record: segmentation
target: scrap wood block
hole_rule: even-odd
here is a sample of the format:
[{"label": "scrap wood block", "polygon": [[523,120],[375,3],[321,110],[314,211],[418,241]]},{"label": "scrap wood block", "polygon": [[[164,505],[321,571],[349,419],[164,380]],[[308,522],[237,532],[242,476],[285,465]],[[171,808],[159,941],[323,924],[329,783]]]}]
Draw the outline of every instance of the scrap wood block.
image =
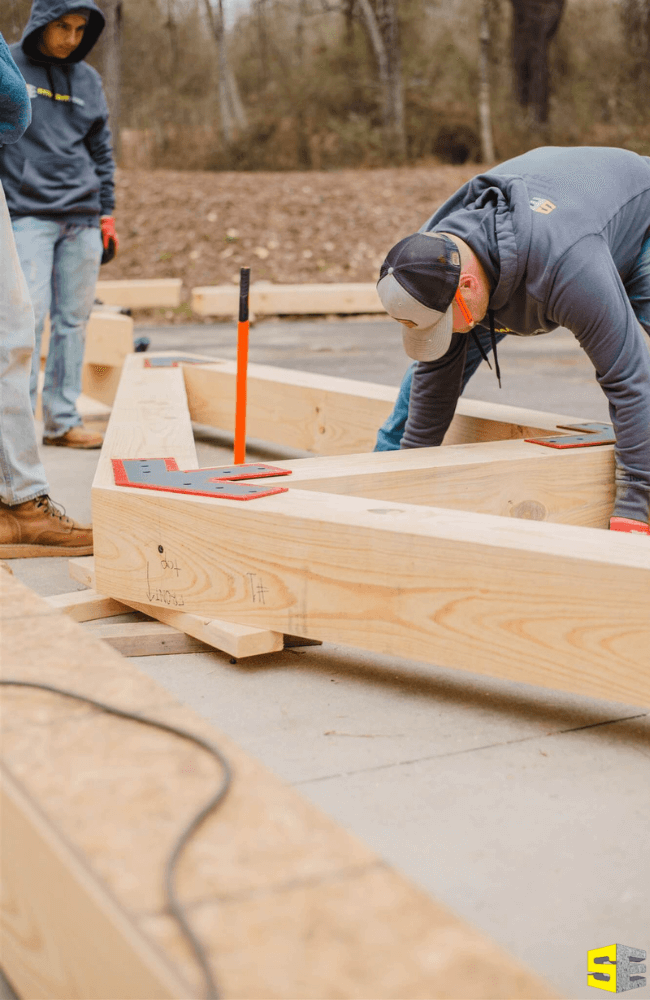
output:
[{"label": "scrap wood block", "polygon": [[[177,895],[204,947],[223,999],[306,1000],[321,998],[475,998],[479,1000],[540,1000],[554,996],[548,987],[489,940],[430,898],[194,712],[174,701],[166,690],[13,578],[3,574],[3,677],[59,686],[190,731],[218,746],[232,764],[233,786],[218,810],[203,823],[180,862]],[[205,995],[201,972],[167,909],[163,889],[164,865],[181,829],[214,793],[221,779],[220,769],[204,750],[172,734],[117,717],[50,692],[10,687],[3,689],[2,847],[4,880],[0,934],[4,969],[20,996],[71,1000],[197,1000]]]},{"label": "scrap wood block", "polygon": [[45,599],[50,606],[79,622],[91,621],[126,613],[130,610],[126,605],[98,594],[93,589],[82,591],[77,591],[67,594],[49,596]]},{"label": "scrap wood block", "polygon": [[[83,363],[111,367],[121,367],[126,355],[133,351],[133,336],[134,322],[130,316],[94,310],[90,316],[86,329]],[[42,359],[46,358],[49,350],[50,324],[48,315],[45,322],[41,342],[40,355]]]},{"label": "scrap wood block", "polygon": [[[335,283],[274,285],[268,282],[251,284],[249,299],[250,310],[256,315],[290,315],[357,314],[386,313],[373,283]],[[232,285],[196,287],[192,289],[192,310],[200,315],[215,316],[235,316],[238,309],[238,288]]]},{"label": "scrap wood block", "polygon": [[161,279],[98,280],[96,287],[96,297],[104,304],[133,308],[174,307],[180,305],[182,285],[182,279],[161,278]]},{"label": "scrap wood block", "polygon": [[126,657],[135,657],[149,655],[182,654],[208,651],[210,647],[191,636],[176,628],[156,621],[148,621],[117,623],[92,621],[87,623],[87,628],[96,638],[100,638]]},{"label": "scrap wood block", "polygon": [[[82,390],[86,400],[110,406],[113,401],[119,380],[122,365],[126,356],[133,352],[133,319],[129,316],[99,311],[93,311],[87,324],[82,373]],[[45,359],[48,355],[50,327],[48,318],[45,323],[41,343],[41,358]],[[37,419],[41,417],[39,397],[37,415]]]}]

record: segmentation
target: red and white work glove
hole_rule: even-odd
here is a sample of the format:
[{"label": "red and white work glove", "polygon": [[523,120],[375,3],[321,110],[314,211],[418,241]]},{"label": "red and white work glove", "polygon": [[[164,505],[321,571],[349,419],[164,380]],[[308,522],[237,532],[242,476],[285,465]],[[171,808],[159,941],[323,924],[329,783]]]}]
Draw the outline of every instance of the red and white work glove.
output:
[{"label": "red and white work glove", "polygon": [[102,265],[111,261],[117,253],[119,248],[119,241],[116,233],[114,216],[102,216],[100,220],[103,250],[101,261]]},{"label": "red and white work glove", "polygon": [[616,516],[610,517],[610,530],[614,531],[644,534],[650,537],[650,524],[629,518]]}]

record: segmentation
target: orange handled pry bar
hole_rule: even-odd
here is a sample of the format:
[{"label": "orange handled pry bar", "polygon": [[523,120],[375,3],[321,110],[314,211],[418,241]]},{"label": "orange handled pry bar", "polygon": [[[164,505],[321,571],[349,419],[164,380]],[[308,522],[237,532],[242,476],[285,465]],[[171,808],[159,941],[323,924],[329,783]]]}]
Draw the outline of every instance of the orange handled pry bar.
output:
[{"label": "orange handled pry bar", "polygon": [[242,266],[240,273],[239,317],[238,326],[236,390],[236,403],[234,449],[234,465],[245,464],[246,444],[247,373],[249,329],[249,309],[248,305],[250,276],[250,269]]}]

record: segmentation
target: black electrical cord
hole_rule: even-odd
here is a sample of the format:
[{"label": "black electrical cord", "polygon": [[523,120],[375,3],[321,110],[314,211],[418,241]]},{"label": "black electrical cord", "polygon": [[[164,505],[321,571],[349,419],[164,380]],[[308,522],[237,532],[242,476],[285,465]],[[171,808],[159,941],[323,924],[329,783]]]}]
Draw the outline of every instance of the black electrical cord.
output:
[{"label": "black electrical cord", "polygon": [[104,703],[74,692],[47,684],[11,679],[0,679],[0,684],[40,689],[84,702],[107,713],[154,727],[190,741],[204,749],[217,759],[223,771],[223,777],[219,789],[190,821],[177,840],[167,860],[164,878],[164,887],[168,908],[189,944],[204,975],[206,988],[206,1000],[219,1000],[219,994],[210,967],[205,949],[189,925],[183,908],[178,900],[175,883],[176,868],[180,855],[191,838],[211,812],[222,802],[231,784],[232,772],[229,762],[217,747],[188,731]]}]

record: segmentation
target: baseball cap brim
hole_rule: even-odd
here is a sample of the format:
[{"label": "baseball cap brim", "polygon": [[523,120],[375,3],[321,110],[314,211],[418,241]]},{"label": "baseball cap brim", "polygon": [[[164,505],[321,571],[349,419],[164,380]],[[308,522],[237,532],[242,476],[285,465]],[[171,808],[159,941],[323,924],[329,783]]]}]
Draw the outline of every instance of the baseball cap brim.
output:
[{"label": "baseball cap brim", "polygon": [[439,312],[420,303],[404,289],[392,274],[387,274],[377,283],[377,290],[381,301],[389,315],[399,321],[406,320],[416,325],[409,327],[402,324],[403,345],[408,357],[418,361],[435,361],[445,355],[450,347],[453,330],[453,302],[445,312]]}]

